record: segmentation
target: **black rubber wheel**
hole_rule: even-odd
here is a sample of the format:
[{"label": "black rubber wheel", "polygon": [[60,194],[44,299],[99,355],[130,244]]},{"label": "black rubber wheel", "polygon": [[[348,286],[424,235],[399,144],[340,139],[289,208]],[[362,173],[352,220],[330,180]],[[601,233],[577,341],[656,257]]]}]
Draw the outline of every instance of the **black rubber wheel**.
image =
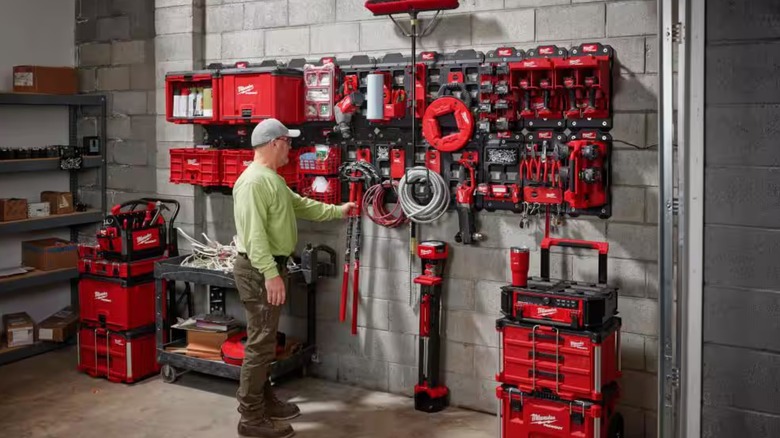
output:
[{"label": "black rubber wheel", "polygon": [[173,383],[178,379],[179,375],[178,371],[173,367],[167,364],[166,364],[161,367],[160,375],[164,383]]},{"label": "black rubber wheel", "polygon": [[607,438],[624,438],[624,419],[620,413],[616,413],[611,417],[610,421],[607,434]]}]

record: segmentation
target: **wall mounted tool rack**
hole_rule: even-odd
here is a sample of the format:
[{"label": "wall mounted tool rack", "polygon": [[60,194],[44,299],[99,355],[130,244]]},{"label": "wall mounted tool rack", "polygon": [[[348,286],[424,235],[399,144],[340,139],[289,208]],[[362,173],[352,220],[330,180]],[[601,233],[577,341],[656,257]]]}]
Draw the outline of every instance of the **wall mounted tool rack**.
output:
[{"label": "wall mounted tool rack", "polygon": [[[421,52],[412,67],[410,57],[392,52],[376,59],[362,54],[346,59],[326,57],[315,60],[295,59],[286,64],[269,59],[260,64],[212,65],[205,71],[169,74],[171,82],[210,83],[218,93],[215,102],[230,102],[226,94],[241,93],[218,80],[240,68],[264,68],[266,72],[283,71],[292,76],[299,71],[301,80],[284,86],[305,89],[302,77],[307,65],[319,67],[329,63],[335,65],[332,102],[339,102],[350,90],[366,94],[369,73],[386,73],[386,89],[394,106],[385,106],[385,120],[370,121],[365,118],[365,101],[351,119],[352,137],[344,138],[334,128],[335,120],[321,118],[300,123],[292,123],[303,119],[304,92],[289,92],[285,102],[295,109],[301,104],[301,117],[288,113],[268,113],[301,130],[303,135],[292,143],[295,149],[324,144],[339,148],[342,161],[354,161],[359,155],[369,158],[384,178],[400,179],[408,167],[423,166],[442,175],[454,191],[461,177],[464,154],[476,164],[475,209],[487,212],[503,210],[521,213],[536,204],[535,212],[543,212],[545,204],[569,216],[593,215],[603,218],[611,217],[611,154],[613,49],[597,41],[569,48],[546,46],[528,48],[502,47],[483,53],[468,49],[451,53]],[[465,100],[473,122],[473,130],[464,146],[452,151],[437,150],[423,138],[423,115],[440,94]],[[175,123],[202,123],[207,133],[204,142],[217,149],[248,147],[252,127],[259,119],[231,120],[225,119],[225,106],[215,106],[209,119],[168,119]],[[436,118],[444,136],[458,131],[459,126],[453,113]],[[416,148],[412,148],[411,88],[416,91],[418,126]],[[347,191],[342,190],[341,201],[346,201]],[[170,96],[165,103],[173,105]]]}]

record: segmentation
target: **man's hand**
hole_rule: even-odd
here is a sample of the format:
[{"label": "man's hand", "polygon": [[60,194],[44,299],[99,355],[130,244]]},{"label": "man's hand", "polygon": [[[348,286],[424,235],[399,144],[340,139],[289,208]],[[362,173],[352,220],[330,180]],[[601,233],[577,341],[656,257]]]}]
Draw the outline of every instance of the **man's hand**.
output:
[{"label": "man's hand", "polygon": [[265,281],[265,285],[268,297],[268,302],[272,305],[277,306],[281,305],[285,303],[286,293],[284,281],[282,280],[281,276],[277,276],[273,278]]},{"label": "man's hand", "polygon": [[356,203],[352,202],[348,202],[341,205],[340,208],[342,212],[343,217],[348,217],[349,214],[351,210],[357,207]]}]

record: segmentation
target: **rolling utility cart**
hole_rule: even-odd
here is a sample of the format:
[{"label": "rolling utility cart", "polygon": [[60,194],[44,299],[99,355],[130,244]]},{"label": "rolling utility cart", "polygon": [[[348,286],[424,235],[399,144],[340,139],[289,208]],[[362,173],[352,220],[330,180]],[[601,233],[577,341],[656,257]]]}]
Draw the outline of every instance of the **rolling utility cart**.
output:
[{"label": "rolling utility cart", "polygon": [[[212,286],[210,301],[210,312],[225,311],[225,292],[237,289],[232,273],[185,266],[180,265],[187,256],[181,256],[160,261],[155,264],[156,302],[156,335],[157,359],[161,367],[161,376],[166,383],[173,383],[183,372],[192,371],[238,380],[241,367],[223,362],[192,357],[183,354],[166,351],[166,347],[181,347],[186,345],[186,339],[174,336],[176,329],[171,327],[171,321],[176,319],[175,289],[171,283],[180,282]],[[307,306],[307,335],[303,347],[285,359],[275,361],[272,365],[270,375],[271,380],[296,372],[306,375],[308,366],[316,357],[316,284],[319,277],[332,277],[336,275],[336,252],[331,248],[324,245],[314,246],[307,244],[300,258],[294,258],[298,268],[289,272],[289,283],[291,287],[302,280],[306,284]],[[320,260],[321,252],[327,253],[327,259]],[[168,301],[167,312],[164,301],[167,296]]]}]

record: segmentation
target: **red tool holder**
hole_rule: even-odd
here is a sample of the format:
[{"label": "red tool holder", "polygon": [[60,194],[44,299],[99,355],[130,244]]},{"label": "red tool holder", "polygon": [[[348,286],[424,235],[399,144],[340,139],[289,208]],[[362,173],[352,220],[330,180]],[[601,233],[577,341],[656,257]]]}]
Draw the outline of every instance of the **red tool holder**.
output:
[{"label": "red tool holder", "polygon": [[221,119],[220,104],[220,76],[218,70],[203,70],[201,71],[173,72],[167,73],[165,78],[166,114],[166,121],[181,124],[189,123],[206,124],[218,123]]},{"label": "red tool holder", "polygon": [[563,117],[563,100],[555,85],[557,83],[554,59],[565,59],[567,51],[556,46],[542,46],[527,52],[524,61],[509,63],[510,73],[510,87],[518,92],[520,101],[518,108],[525,127],[529,129],[551,128],[561,130],[565,128]]},{"label": "red tool holder", "polygon": [[610,182],[608,162],[611,153],[610,148],[611,136],[597,131],[582,131],[572,135],[572,139],[568,144],[569,149],[568,166],[568,183],[563,197],[572,210],[584,210],[596,208],[600,208],[609,202],[608,190]]},{"label": "red tool holder", "polygon": [[323,65],[317,66],[306,64],[303,69],[305,90],[304,95],[305,102],[304,107],[306,121],[329,121],[334,119],[333,106],[336,101],[336,80],[339,74],[339,69],[331,62]]},{"label": "red tool holder", "polygon": [[221,151],[217,149],[188,148],[170,149],[170,182],[176,184],[190,184],[204,186],[218,186],[222,185],[222,180]]},{"label": "red tool holder", "polygon": [[496,377],[499,382],[516,386],[526,392],[537,391],[546,391],[566,400],[586,399],[599,401],[603,399],[605,388],[613,386],[621,376],[620,347],[620,337],[621,319],[616,317],[610,319],[610,323],[594,331],[566,329],[543,325],[514,322],[506,318],[498,320],[497,326],[500,336],[501,358],[502,368]]},{"label": "red tool holder", "polygon": [[131,330],[155,323],[155,282],[151,276],[130,279],[99,277],[88,275],[82,275],[79,281],[80,317],[82,322],[116,331]]},{"label": "red tool holder", "polygon": [[564,193],[565,183],[561,170],[562,165],[565,165],[565,160],[568,155],[568,149],[565,144],[565,135],[548,130],[541,130],[529,133],[526,137],[528,141],[525,146],[519,168],[520,177],[523,182],[523,199],[530,203],[537,203],[545,205],[561,205],[564,201]]},{"label": "red tool holder", "polygon": [[160,367],[156,359],[156,349],[154,325],[128,331],[120,332],[98,327],[85,326],[78,331],[78,370],[94,377],[104,377],[113,382],[134,383],[159,372]]},{"label": "red tool holder", "polygon": [[511,138],[511,130],[519,130],[523,128],[522,120],[518,120],[518,113],[519,91],[511,87],[511,81],[508,63],[522,61],[525,55],[524,51],[509,47],[503,47],[486,53],[485,62],[480,67],[480,84],[477,128],[480,132],[493,135],[497,138]]},{"label": "red tool holder", "polygon": [[304,96],[303,73],[299,70],[280,68],[275,61],[262,62],[259,66],[251,66],[232,68],[221,70],[221,121],[232,124],[257,123],[265,119],[274,118],[287,125],[297,125],[305,122],[304,111]]},{"label": "red tool holder", "polygon": [[[341,150],[338,146],[330,145],[327,156],[323,159],[316,158],[316,147],[312,146],[304,147],[299,149],[298,162],[298,170],[299,174],[314,175],[333,175],[338,173],[339,166],[342,162],[341,157],[342,157]],[[315,154],[313,155],[303,156],[306,154]]]},{"label": "red tool holder", "polygon": [[496,394],[500,401],[499,416],[501,427],[500,438],[622,438],[624,434],[624,421],[622,415],[616,412],[617,394],[604,403],[596,403],[581,400],[573,401],[566,401],[529,394],[509,385],[503,385],[496,388]]},{"label": "red tool holder", "polygon": [[561,94],[565,96],[566,103],[564,107],[564,111],[568,127],[575,129],[588,128],[607,129],[611,128],[611,78],[613,51],[611,47],[596,43],[586,43],[572,49],[566,59],[554,58],[556,73],[556,87]]},{"label": "red tool holder", "polygon": [[301,195],[327,204],[340,204],[342,197],[341,192],[342,190],[341,183],[338,177],[325,177],[328,184],[327,189],[323,192],[317,192],[312,188],[312,184],[317,176],[300,175],[298,183],[298,190]]}]

